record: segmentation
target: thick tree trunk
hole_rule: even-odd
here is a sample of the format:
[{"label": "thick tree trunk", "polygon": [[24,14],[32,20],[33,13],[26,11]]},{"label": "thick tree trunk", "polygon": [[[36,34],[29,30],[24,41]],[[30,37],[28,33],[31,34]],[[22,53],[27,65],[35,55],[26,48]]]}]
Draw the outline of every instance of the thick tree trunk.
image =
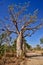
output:
[{"label": "thick tree trunk", "polygon": [[23,40],[23,35],[21,31],[17,39],[16,49],[17,53],[17,57],[21,57],[22,53],[23,48],[22,50]]}]

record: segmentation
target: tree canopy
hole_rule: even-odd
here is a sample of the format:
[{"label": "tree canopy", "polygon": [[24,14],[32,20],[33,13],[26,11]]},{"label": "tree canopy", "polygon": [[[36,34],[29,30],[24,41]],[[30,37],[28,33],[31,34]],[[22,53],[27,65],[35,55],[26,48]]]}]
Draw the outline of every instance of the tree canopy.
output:
[{"label": "tree canopy", "polygon": [[[29,3],[25,3],[25,4],[21,6],[22,5],[14,5],[16,4],[8,6],[8,16],[6,16],[5,15],[4,20],[0,19],[1,25],[2,23],[2,29],[1,27],[0,31],[6,33],[6,36],[9,37],[11,37],[9,36],[13,33],[18,35],[17,36],[19,35],[20,31],[22,31],[23,35],[24,38],[28,36],[30,36],[36,32],[36,30],[37,30],[41,27],[43,26],[43,21],[38,23],[39,24],[35,24],[38,22],[38,9],[36,9],[33,13],[33,14],[28,12],[27,14],[27,12],[29,5]],[[7,23],[8,21],[8,25]],[[41,21],[41,20],[40,19],[40,21]],[[6,26],[6,24],[7,24],[7,25]]]}]

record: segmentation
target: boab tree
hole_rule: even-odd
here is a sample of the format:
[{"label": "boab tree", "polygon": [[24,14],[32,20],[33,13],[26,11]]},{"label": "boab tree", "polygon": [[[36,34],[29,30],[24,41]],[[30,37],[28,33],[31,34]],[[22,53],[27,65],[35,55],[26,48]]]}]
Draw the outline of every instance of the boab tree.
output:
[{"label": "boab tree", "polygon": [[[13,6],[11,5],[11,6],[9,6],[9,8],[8,8],[9,17],[6,17],[4,19],[6,19],[4,21],[6,20],[7,23],[7,20],[10,20],[8,22],[14,23],[13,24],[11,24],[12,25],[12,27],[10,26],[10,23],[9,24],[8,26],[5,26],[5,24],[3,23],[4,26],[5,26],[5,28],[3,26],[2,31],[5,31],[6,32],[6,35],[5,38],[6,38],[6,36],[8,37],[8,36],[10,36],[10,34],[15,33],[17,35],[17,41],[16,41],[16,52],[17,52],[17,57],[21,56],[22,53],[23,52],[24,44],[23,44],[23,40],[25,37],[27,37],[27,36],[29,37],[30,36],[35,33],[41,27],[43,26],[43,23],[40,22],[40,24],[39,23],[37,23],[39,21],[37,16],[37,12],[38,10],[36,10],[33,12],[33,14],[30,14],[25,11],[28,11],[29,3],[26,3],[26,4],[21,6],[20,5],[15,5]],[[9,28],[9,27],[11,27]],[[12,28],[13,27],[13,29]],[[26,14],[27,13],[27,14]],[[37,24],[36,23],[37,23]],[[6,29],[5,29],[6,28]]]}]

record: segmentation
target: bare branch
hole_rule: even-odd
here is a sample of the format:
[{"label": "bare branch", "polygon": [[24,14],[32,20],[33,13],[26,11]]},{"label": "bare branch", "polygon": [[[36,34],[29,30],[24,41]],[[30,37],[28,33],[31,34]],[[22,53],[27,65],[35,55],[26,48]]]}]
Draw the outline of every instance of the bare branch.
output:
[{"label": "bare branch", "polygon": [[23,37],[31,36],[39,29],[43,26],[43,23],[42,23],[38,25],[33,28],[27,28],[24,30],[32,30],[32,33],[31,34],[27,34]]},{"label": "bare branch", "polygon": [[16,14],[17,17],[24,12],[29,5],[29,3],[26,3],[25,5],[21,7],[20,12],[19,10]]},{"label": "bare branch", "polygon": [[31,34],[26,34],[24,37],[24,38],[28,36],[31,37],[36,31],[37,30],[33,30]]},{"label": "bare branch", "polygon": [[0,30],[5,31],[4,29],[0,29]]},{"label": "bare branch", "polygon": [[[3,22],[4,28],[0,29],[0,30],[5,31],[7,33],[7,35],[10,35],[11,33],[14,33],[17,34],[17,32],[16,31],[11,31],[8,29],[8,26],[6,26],[5,22],[3,20],[0,20],[1,21],[1,24]],[[4,29],[4,28],[6,28]],[[5,29],[7,29],[5,30]]]},{"label": "bare branch", "polygon": [[19,34],[19,32],[17,22],[14,17],[14,14],[13,14],[11,9],[9,9],[9,13],[11,16],[12,21],[14,24],[16,28],[17,33]]},{"label": "bare branch", "polygon": [[[39,10],[35,10],[33,13],[33,15],[27,15],[28,19],[29,20],[25,22],[21,29],[22,30],[26,27],[35,22],[36,22],[37,16],[37,11]],[[25,17],[25,19],[26,19],[26,18]]]},{"label": "bare branch", "polygon": [[35,21],[31,20],[27,22],[24,22],[26,23],[22,26],[21,30],[24,30],[24,28],[32,23],[35,23],[33,22]]},{"label": "bare branch", "polygon": [[43,23],[40,24],[32,28],[24,28],[24,32],[26,30],[33,30],[31,31],[41,28],[43,25]]},{"label": "bare branch", "polygon": [[6,32],[8,36],[12,33],[13,33],[17,34],[17,32],[13,31],[11,31],[7,29]]}]

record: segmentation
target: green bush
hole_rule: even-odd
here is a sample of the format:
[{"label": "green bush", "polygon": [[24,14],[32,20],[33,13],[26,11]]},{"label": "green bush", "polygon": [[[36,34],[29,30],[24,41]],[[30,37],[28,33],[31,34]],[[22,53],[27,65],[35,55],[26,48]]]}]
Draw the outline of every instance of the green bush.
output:
[{"label": "green bush", "polygon": [[4,46],[0,46],[0,59],[4,54],[4,50],[5,52]]}]

